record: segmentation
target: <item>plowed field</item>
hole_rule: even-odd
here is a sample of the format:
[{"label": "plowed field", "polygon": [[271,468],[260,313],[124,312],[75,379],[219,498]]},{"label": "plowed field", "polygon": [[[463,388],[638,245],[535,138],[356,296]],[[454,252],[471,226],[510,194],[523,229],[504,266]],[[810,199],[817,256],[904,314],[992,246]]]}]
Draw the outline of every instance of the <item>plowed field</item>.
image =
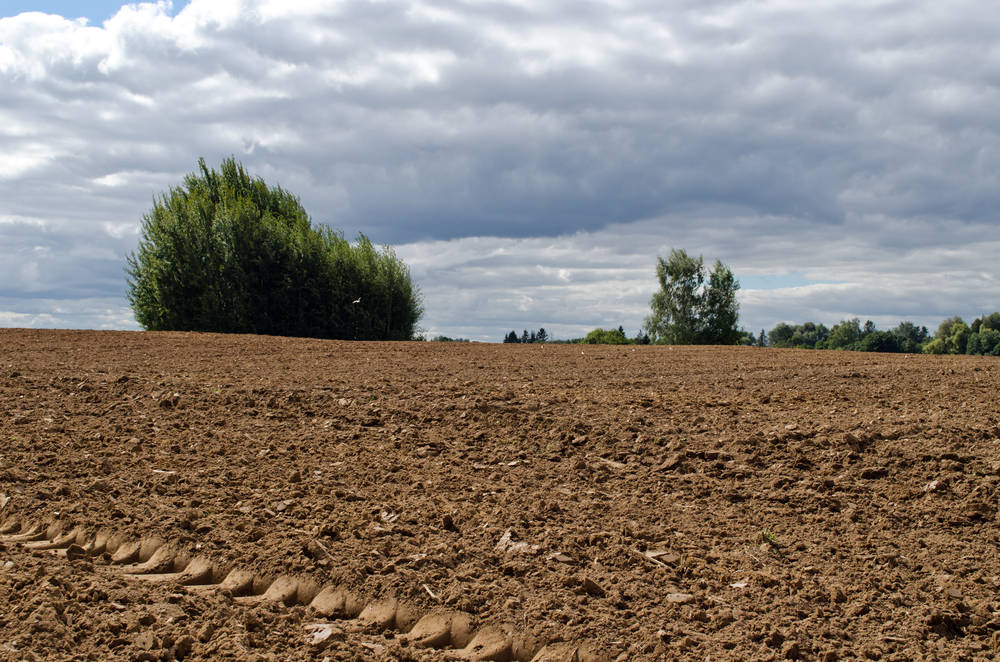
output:
[{"label": "plowed field", "polygon": [[198,334],[0,330],[0,659],[523,660],[993,659],[1000,651],[1000,363],[995,358],[906,356],[762,349],[342,342]]}]

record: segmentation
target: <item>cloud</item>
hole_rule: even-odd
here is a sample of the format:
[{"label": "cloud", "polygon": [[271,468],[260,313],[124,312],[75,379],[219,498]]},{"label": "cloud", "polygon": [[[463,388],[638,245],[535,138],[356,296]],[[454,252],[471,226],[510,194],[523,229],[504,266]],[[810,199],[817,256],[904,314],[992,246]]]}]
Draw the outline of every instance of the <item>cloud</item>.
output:
[{"label": "cloud", "polygon": [[[251,171],[298,194],[316,221],[405,247],[417,274],[450,282],[425,281],[429,327],[486,335],[488,326],[537,326],[543,313],[568,331],[622,319],[631,330],[645,313],[656,252],[678,245],[723,259],[748,275],[800,273],[811,279],[804,290],[744,291],[744,316],[755,327],[807,313],[825,320],[843,314],[924,316],[976,310],[992,301],[993,283],[967,274],[993,271],[978,245],[995,235],[1000,197],[1000,127],[994,111],[1000,99],[999,21],[974,2],[713,2],[487,3],[446,0],[403,3],[194,0],[174,14],[167,2],[126,5],[101,26],[35,12],[0,19],[0,201],[0,236],[7,300],[92,295],[122,302],[121,265],[152,198],[193,170],[199,155],[214,163],[235,154]],[[458,318],[479,300],[488,303],[474,320]]]}]

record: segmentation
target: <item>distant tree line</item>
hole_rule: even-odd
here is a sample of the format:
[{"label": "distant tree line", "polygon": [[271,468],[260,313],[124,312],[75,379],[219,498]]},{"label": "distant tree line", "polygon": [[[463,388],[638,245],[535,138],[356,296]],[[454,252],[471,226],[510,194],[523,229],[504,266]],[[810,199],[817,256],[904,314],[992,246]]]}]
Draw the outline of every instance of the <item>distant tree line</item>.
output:
[{"label": "distant tree line", "polygon": [[667,258],[657,257],[656,274],[659,287],[650,300],[651,314],[646,317],[642,330],[633,338],[628,338],[622,326],[615,329],[596,328],[582,338],[561,341],[550,338],[544,329],[534,332],[523,331],[520,336],[512,329],[504,339],[505,343],[558,342],[597,344],[741,345],[879,352],[988,355],[1000,356],[1000,312],[995,312],[967,325],[961,317],[953,317],[943,321],[932,337],[926,327],[905,320],[890,330],[879,330],[871,320],[861,323],[858,317],[844,320],[830,328],[821,323],[807,322],[797,325],[781,322],[767,334],[763,329],[756,335],[738,326],[739,308],[736,296],[740,286],[729,267],[716,259],[711,271],[707,271],[702,256],[691,257],[682,249],[672,249]]},{"label": "distant tree line", "polygon": [[559,344],[608,344],[617,345],[640,344],[650,344],[650,337],[641,330],[632,338],[627,337],[623,327],[619,325],[617,329],[606,330],[602,328],[596,328],[583,337],[566,339],[556,339],[552,337],[542,327],[536,332],[523,331],[519,336],[516,331],[510,331],[504,338],[504,343],[540,343],[545,342]]},{"label": "distant tree line", "polygon": [[667,259],[657,258],[656,273],[659,288],[650,301],[651,313],[645,320],[643,328],[634,338],[628,338],[622,326],[614,329],[595,328],[584,337],[565,341],[556,341],[538,337],[544,330],[529,335],[526,329],[519,337],[513,329],[504,339],[504,343],[547,342],[567,342],[591,344],[752,344],[752,336],[738,328],[738,304],[736,294],[740,286],[729,268],[717,259],[710,273],[706,270],[702,256],[694,258],[681,249],[673,249]]},{"label": "distant tree line", "polygon": [[538,330],[529,332],[525,329],[519,337],[516,331],[512,330],[506,335],[503,342],[506,343],[544,343],[550,341],[549,335],[544,328],[539,328]]},{"label": "distant tree line", "polygon": [[932,337],[926,326],[919,326],[909,321],[903,321],[890,330],[879,330],[870,319],[862,325],[858,318],[844,320],[830,328],[820,323],[806,322],[799,325],[780,323],[767,334],[762,330],[756,344],[763,346],[811,349],[833,349],[853,351],[908,353],[987,355],[1000,356],[1000,312],[994,312],[968,325],[958,316],[945,319]]},{"label": "distant tree line", "polygon": [[627,337],[622,326],[620,326],[616,329],[606,330],[600,327],[595,329],[590,332],[583,338],[575,341],[584,344],[601,344],[624,345],[634,344],[643,345],[647,345],[651,343],[650,337],[644,331],[640,330],[636,336],[631,338]]}]

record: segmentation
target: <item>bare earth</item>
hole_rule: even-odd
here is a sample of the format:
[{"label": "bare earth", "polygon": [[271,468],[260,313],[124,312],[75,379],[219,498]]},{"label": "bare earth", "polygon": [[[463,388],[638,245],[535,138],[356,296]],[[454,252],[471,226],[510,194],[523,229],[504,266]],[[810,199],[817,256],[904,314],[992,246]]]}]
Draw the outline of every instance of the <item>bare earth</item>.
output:
[{"label": "bare earth", "polygon": [[1000,654],[1000,363],[995,358],[908,356],[759,349],[341,342],[199,334],[0,330],[0,659],[477,660],[987,660]]}]

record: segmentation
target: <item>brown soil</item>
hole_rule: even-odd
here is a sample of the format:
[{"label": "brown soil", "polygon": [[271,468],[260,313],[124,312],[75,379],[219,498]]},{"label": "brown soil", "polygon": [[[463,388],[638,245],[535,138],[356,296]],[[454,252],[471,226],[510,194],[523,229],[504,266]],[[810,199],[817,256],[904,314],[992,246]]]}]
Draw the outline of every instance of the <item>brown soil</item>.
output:
[{"label": "brown soil", "polygon": [[907,356],[755,349],[342,342],[222,335],[0,330],[0,659],[525,660],[991,659],[1000,652],[1000,412],[1000,362],[993,358]]}]

